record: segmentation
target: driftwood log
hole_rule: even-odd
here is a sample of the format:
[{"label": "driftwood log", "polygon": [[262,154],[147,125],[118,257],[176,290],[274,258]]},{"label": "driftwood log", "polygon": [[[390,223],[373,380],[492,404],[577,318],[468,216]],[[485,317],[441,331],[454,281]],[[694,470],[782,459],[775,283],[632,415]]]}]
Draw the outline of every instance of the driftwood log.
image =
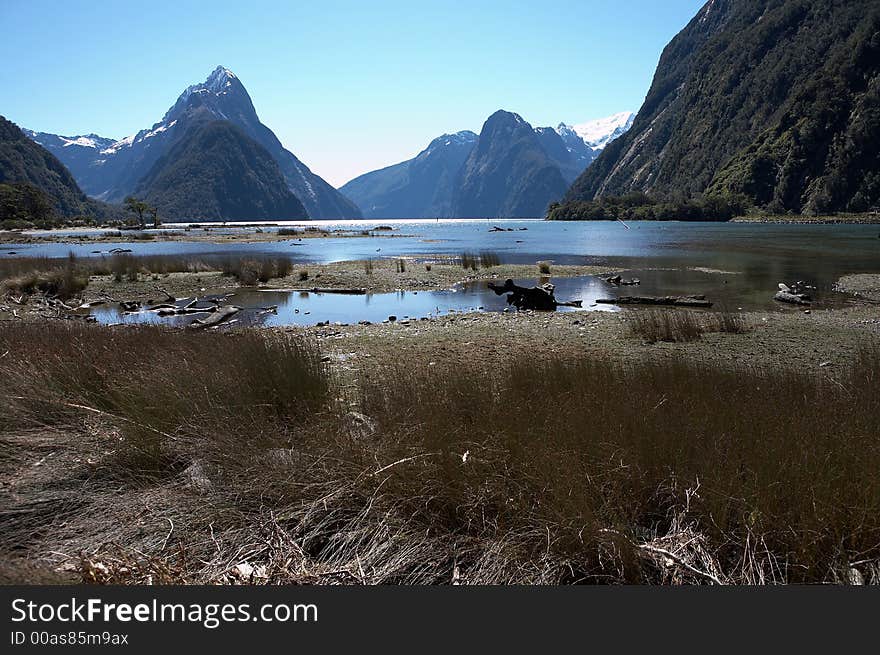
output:
[{"label": "driftwood log", "polygon": [[619,286],[632,286],[641,284],[639,278],[633,278],[628,280],[623,278],[619,275],[608,277],[604,279],[612,285]]},{"label": "driftwood log", "polygon": [[507,279],[503,285],[499,285],[489,282],[488,287],[498,295],[507,294],[507,303],[521,309],[552,311],[561,306],[581,307],[582,300],[563,302],[556,300],[554,292],[555,288],[552,284],[545,284],[539,287],[523,287],[515,284],[512,279]]},{"label": "driftwood log", "polygon": [[780,290],[774,295],[774,300],[791,304],[804,305],[810,305],[811,301],[802,294],[796,294]]},{"label": "driftwood log", "polygon": [[775,295],[774,300],[791,304],[804,305],[810,305],[812,298],[805,290],[810,288],[803,282],[799,281],[790,287],[782,282],[777,285],[779,289]]},{"label": "driftwood log", "polygon": [[688,295],[686,296],[623,296],[616,298],[601,298],[596,300],[596,303],[624,305],[632,304],[645,305],[675,306],[698,307],[711,307],[712,303],[706,299],[705,295]]},{"label": "driftwood log", "polygon": [[228,305],[218,309],[205,319],[196,319],[188,326],[192,329],[202,329],[218,325],[229,320],[233,316],[239,312],[241,308],[233,305]]}]

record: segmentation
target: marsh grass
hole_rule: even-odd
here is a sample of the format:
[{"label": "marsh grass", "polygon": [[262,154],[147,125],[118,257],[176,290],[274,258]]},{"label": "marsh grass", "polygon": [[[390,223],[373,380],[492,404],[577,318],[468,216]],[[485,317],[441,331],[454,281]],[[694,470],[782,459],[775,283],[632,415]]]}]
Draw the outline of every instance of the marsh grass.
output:
[{"label": "marsh grass", "polygon": [[627,320],[631,333],[648,343],[665,342],[691,342],[699,339],[703,334],[715,332],[741,334],[751,331],[751,325],[743,315],[726,312],[704,312],[685,309],[657,310],[637,310],[627,312]]},{"label": "marsh grass", "polygon": [[[76,434],[85,420],[99,419],[116,438],[101,438],[98,452],[85,440],[83,453],[106,452],[77,486],[77,502],[141,511],[143,494],[151,489],[151,532],[93,511],[77,523],[76,507],[68,508],[61,528],[52,512],[28,515],[27,534],[12,511],[0,519],[4,544],[45,529],[88,554],[81,567],[83,579],[107,581],[236,581],[229,569],[242,560],[262,567],[260,580],[273,582],[472,583],[738,583],[843,582],[857,575],[880,583],[880,393],[880,349],[866,347],[851,365],[830,373],[718,367],[675,359],[625,364],[587,358],[543,359],[515,354],[492,370],[467,362],[425,370],[403,365],[366,371],[353,381],[330,378],[313,343],[286,335],[253,333],[205,334],[147,328],[115,329],[76,325],[0,326],[0,408],[0,433]],[[198,462],[211,490],[198,494],[182,488],[185,470]],[[126,485],[107,492],[100,479],[123,480]],[[171,549],[165,550],[170,520],[175,526]],[[109,552],[105,543],[136,544]],[[30,460],[19,453],[0,463]],[[56,471],[62,489],[66,470]],[[87,523],[88,534],[73,532]]]},{"label": "marsh grass", "polygon": [[0,259],[0,292],[20,295],[43,294],[65,300],[75,297],[80,294],[89,282],[89,271],[80,265],[77,259],[71,254],[67,259],[46,259],[42,258],[26,261],[19,259]]},{"label": "marsh grass", "polygon": [[4,431],[63,425],[86,413],[117,421],[124,438],[116,452],[118,461],[127,460],[133,474],[143,475],[142,464],[152,471],[171,464],[188,450],[228,457],[259,440],[266,429],[280,421],[288,428],[321,411],[328,403],[329,383],[314,345],[309,341],[249,332],[204,335],[157,328],[108,330],[75,324],[31,325],[0,331],[0,349],[21,355],[0,360],[0,392],[4,397],[0,428]]},{"label": "marsh grass", "polygon": [[223,274],[234,277],[244,286],[253,286],[259,283],[264,283],[274,278],[280,278],[288,276],[293,268],[293,264],[289,258],[281,256],[272,257],[264,256],[265,257],[244,258],[234,257],[222,258],[219,262],[219,267]]},{"label": "marsh grass", "polygon": [[[105,257],[78,258],[72,255],[64,259],[34,258],[0,258],[0,284],[7,290],[30,293],[39,291],[65,299],[82,291],[88,282],[89,277],[95,275],[110,275],[117,281],[137,281],[140,275],[162,275],[171,273],[220,271],[225,275],[233,277],[246,286],[288,276],[292,272],[293,264],[289,258],[281,256],[245,257],[229,257],[207,256],[195,258],[176,255],[141,256],[128,253],[120,253]],[[77,283],[58,287],[60,275],[66,275],[71,282],[75,279]]]},{"label": "marsh grass", "polygon": [[462,268],[476,271],[481,268],[490,268],[501,265],[500,255],[493,251],[485,250],[478,253],[463,252],[459,258]]}]

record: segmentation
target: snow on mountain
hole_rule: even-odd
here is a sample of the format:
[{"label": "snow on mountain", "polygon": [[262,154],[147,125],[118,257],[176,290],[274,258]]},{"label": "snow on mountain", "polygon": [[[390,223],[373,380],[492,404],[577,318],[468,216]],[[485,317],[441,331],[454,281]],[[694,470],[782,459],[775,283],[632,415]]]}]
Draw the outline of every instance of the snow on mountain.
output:
[{"label": "snow on mountain", "polygon": [[40,133],[27,129],[23,129],[23,132],[30,138],[39,144],[45,147],[65,148],[73,146],[84,148],[98,149],[106,146],[107,144],[112,143],[112,139],[108,139],[94,134],[70,136],[63,136],[44,133]]},{"label": "snow on mountain", "polygon": [[600,150],[613,140],[626,132],[631,126],[635,116],[635,112],[628,111],[616,113],[610,116],[573,125],[560,124],[556,131],[565,138],[564,132],[574,131],[589,147]]},{"label": "snow on mountain", "polygon": [[100,154],[111,155],[126,147],[130,147],[134,141],[134,140],[137,135],[132,135],[114,142],[108,147],[100,151]]},{"label": "snow on mountain", "polygon": [[450,134],[444,134],[432,140],[429,146],[418,156],[428,155],[432,153],[438,148],[462,145],[475,143],[478,137],[473,131],[465,130]]},{"label": "snow on mountain", "polygon": [[68,147],[72,145],[91,148],[96,148],[98,145],[95,139],[87,136],[79,136],[71,138],[60,137],[63,143],[63,147]]}]

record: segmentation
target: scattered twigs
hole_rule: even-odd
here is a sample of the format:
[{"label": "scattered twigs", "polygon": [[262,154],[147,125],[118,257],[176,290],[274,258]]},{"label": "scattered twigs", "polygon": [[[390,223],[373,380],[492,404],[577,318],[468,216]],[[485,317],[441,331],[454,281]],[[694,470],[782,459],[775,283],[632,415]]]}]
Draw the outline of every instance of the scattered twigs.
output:
[{"label": "scattered twigs", "polygon": [[648,553],[660,555],[668,559],[677,565],[698,576],[709,580],[715,584],[722,586],[726,584],[713,574],[699,569],[689,563],[681,557],[669,550],[651,545],[643,542],[643,544],[635,544],[638,549]]}]

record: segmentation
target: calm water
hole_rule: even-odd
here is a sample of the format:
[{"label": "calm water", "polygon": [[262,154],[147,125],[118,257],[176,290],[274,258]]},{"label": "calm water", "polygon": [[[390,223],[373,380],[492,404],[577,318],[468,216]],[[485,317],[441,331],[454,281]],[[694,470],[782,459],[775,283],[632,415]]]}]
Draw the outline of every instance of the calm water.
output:
[{"label": "calm water", "polygon": [[[360,230],[382,225],[393,225],[392,236],[307,238],[265,243],[223,244],[151,241],[131,243],[39,244],[3,244],[0,256],[65,257],[70,251],[81,257],[99,257],[92,251],[123,247],[141,255],[180,254],[188,256],[242,254],[285,254],[297,263],[324,263],[373,257],[458,255],[465,251],[492,250],[506,263],[532,263],[544,259],[560,264],[599,264],[612,266],[642,280],[642,286],[616,289],[593,277],[573,280],[554,279],[559,299],[582,298],[586,310],[596,297],[635,293],[649,295],[703,293],[722,307],[756,309],[776,306],[771,299],[778,282],[804,280],[816,286],[820,302],[840,302],[830,290],[841,274],[880,271],[880,225],[774,225],[723,223],[631,222],[628,230],[620,222],[549,222],[533,220],[468,220],[462,221],[398,220],[289,223],[283,225],[318,226],[332,230]],[[505,300],[488,292],[482,284],[453,291],[385,294],[366,296],[281,295],[262,292],[244,292],[231,301],[242,306],[279,305],[278,315],[264,318],[268,324],[373,321],[392,315],[418,317],[451,310],[501,309]],[[102,321],[114,321],[111,309],[98,314]],[[501,232],[489,231],[495,225],[513,230]]]},{"label": "calm water", "polygon": [[[442,291],[404,291],[389,293],[358,295],[327,294],[308,292],[281,292],[238,289],[228,298],[228,303],[248,309],[236,316],[239,324],[258,324],[270,326],[289,325],[312,325],[320,322],[339,323],[351,323],[359,321],[381,322],[394,315],[399,320],[442,317],[469,311],[502,311],[508,307],[505,297],[497,295],[486,287],[485,283],[473,283]],[[596,277],[555,279],[557,299],[583,299],[583,309],[564,307],[558,311],[616,311],[615,306],[603,305],[590,306],[598,298],[607,296],[607,285]],[[98,321],[105,324],[128,323],[158,323],[170,325],[186,325],[200,316],[159,317],[152,313],[124,313],[114,306],[103,306],[91,310]],[[517,279],[518,284],[528,285],[539,284],[541,279]],[[277,313],[266,313],[259,310],[272,305],[277,305]]]}]

